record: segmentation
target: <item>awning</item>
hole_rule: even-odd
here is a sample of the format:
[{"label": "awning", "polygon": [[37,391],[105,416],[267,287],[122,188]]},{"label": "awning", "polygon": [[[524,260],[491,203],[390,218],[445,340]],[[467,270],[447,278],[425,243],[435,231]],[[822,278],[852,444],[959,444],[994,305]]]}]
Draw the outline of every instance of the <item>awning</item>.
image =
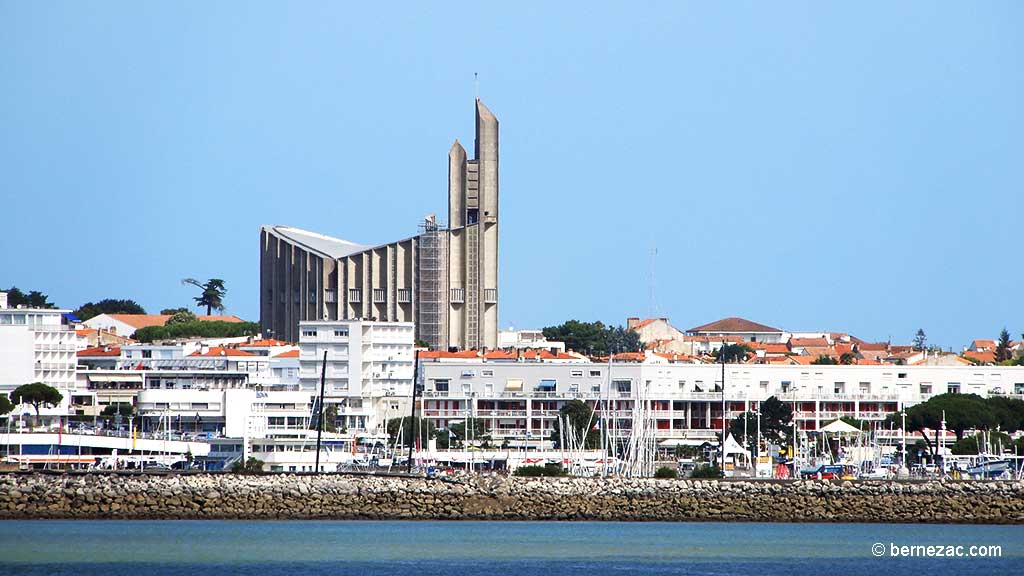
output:
[{"label": "awning", "polygon": [[110,375],[88,374],[88,378],[90,382],[129,382],[142,383],[143,379],[142,375],[137,374],[133,375]]},{"label": "awning", "polygon": [[507,391],[520,392],[523,388],[523,379],[509,379],[506,381],[505,390]]},{"label": "awning", "polygon": [[73,314],[69,313],[63,313],[62,316],[67,320],[70,322],[78,324],[83,322]]},{"label": "awning", "polygon": [[556,380],[552,379],[541,379],[538,385],[537,390],[542,391],[555,391],[556,387]]},{"label": "awning", "polygon": [[702,446],[707,441],[692,439],[667,439],[659,442],[659,446],[664,447],[689,446]]}]

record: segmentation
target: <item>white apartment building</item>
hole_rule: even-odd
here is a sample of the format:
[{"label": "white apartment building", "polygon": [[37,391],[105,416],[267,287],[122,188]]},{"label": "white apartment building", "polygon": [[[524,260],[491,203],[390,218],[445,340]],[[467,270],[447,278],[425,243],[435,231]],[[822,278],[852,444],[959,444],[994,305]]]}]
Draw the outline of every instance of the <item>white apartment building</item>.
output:
[{"label": "white apartment building", "polygon": [[381,432],[388,419],[402,416],[408,412],[413,370],[414,325],[410,322],[382,322],[359,320],[305,321],[299,325],[299,375],[300,389],[315,396],[319,394],[322,368],[326,352],[325,393],[325,405],[337,405],[338,424],[349,432]]},{"label": "white apartment building", "polygon": [[[76,333],[65,323],[63,315],[71,311],[58,309],[12,308],[8,306],[6,293],[0,293],[0,393],[9,393],[20,385],[41,381],[59,390],[64,397],[60,406],[40,410],[40,416],[53,416],[66,413],[70,394],[75,382],[76,364]],[[12,414],[36,413],[31,406],[17,406]]]},{"label": "white apartment building", "polygon": [[[722,365],[710,364],[680,364],[655,356],[642,363],[580,364],[514,361],[490,362],[483,359],[431,359],[420,364],[424,386],[422,414],[440,428],[469,417],[483,419],[493,438],[544,445],[553,429],[560,408],[574,398],[589,403],[619,435],[628,435],[635,407],[646,406],[659,439],[698,442],[712,439],[722,426]],[[798,427],[810,432],[844,415],[874,422],[937,394],[949,392],[1024,396],[1024,367],[980,366],[813,366],[730,364],[725,367],[726,418],[732,420],[745,411],[756,411],[760,402],[773,395],[792,406]]]}]

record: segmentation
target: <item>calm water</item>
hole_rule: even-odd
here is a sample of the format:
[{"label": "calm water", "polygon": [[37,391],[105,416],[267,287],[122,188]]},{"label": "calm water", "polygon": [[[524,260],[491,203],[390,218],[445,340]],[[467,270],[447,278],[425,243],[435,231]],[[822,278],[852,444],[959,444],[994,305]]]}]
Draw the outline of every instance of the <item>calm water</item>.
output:
[{"label": "calm water", "polygon": [[[1024,574],[1024,526],[983,526],[824,524],[469,522],[399,522],[81,521],[0,521],[0,574],[139,576],[215,574],[219,575],[452,574],[462,575],[543,574],[547,576],[566,574],[606,575],[631,573],[701,575],[770,574],[810,575],[831,574],[876,576],[898,570],[905,574],[925,572],[929,576],[976,574]],[[890,545],[1002,545],[1001,558],[889,558]],[[885,555],[879,558],[871,554],[874,543],[883,543]]]}]

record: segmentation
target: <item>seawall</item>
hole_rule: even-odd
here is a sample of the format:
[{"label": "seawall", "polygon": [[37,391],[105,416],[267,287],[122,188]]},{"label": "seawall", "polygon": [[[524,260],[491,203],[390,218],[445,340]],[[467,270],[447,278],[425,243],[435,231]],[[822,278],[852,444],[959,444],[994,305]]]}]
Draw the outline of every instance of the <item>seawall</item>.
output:
[{"label": "seawall", "polygon": [[68,474],[0,474],[0,518],[131,519],[371,519],[689,521],[847,522],[1024,524],[1024,482],[767,481],[544,479],[489,477],[457,479],[435,479],[326,475],[288,475],[242,476],[222,474],[170,475]]}]

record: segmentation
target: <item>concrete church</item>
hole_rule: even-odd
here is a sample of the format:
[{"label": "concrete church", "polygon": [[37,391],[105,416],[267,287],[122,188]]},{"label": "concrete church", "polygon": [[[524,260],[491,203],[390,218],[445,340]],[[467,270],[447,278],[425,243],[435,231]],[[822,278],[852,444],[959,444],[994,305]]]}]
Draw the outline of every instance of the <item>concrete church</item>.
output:
[{"label": "concrete church", "polygon": [[425,218],[416,236],[379,246],[366,246],[287,226],[262,225],[260,236],[260,323],[265,335],[294,342],[299,341],[298,322],[308,320],[370,319],[416,323],[416,337],[439,349],[496,347],[498,330],[498,120],[480,100],[476,101],[475,157],[471,161],[457,139],[449,151],[448,226],[439,223],[433,214]]}]

